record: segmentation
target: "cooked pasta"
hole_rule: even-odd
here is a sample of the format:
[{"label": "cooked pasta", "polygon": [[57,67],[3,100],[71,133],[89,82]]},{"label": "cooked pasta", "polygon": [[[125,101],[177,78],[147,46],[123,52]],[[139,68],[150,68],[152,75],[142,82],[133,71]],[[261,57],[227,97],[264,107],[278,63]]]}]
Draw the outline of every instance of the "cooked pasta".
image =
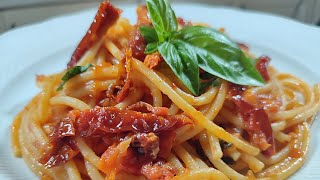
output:
[{"label": "cooked pasta", "polygon": [[[119,17],[120,11],[107,2],[103,2],[90,29],[77,48],[71,59],[66,70],[56,74],[37,76],[37,84],[41,90],[16,117],[12,124],[12,148],[15,155],[23,158],[28,166],[39,178],[50,179],[285,179],[297,171],[303,164],[307,156],[310,136],[309,128],[320,107],[320,87],[317,83],[313,88],[297,77],[279,72],[268,64],[269,57],[258,57],[257,68],[266,81],[264,86],[251,86],[237,85],[221,78],[217,83],[206,88],[199,96],[193,95],[171,70],[158,52],[146,55],[144,51],[146,45],[138,30],[140,25],[150,23],[146,6],[138,6],[138,21],[137,25],[130,25],[129,20]],[[61,90],[57,90],[65,73],[75,67],[81,67],[92,64],[66,82]],[[178,18],[179,27],[196,25]],[[242,44],[238,45],[246,55],[252,57],[247,47]]]}]

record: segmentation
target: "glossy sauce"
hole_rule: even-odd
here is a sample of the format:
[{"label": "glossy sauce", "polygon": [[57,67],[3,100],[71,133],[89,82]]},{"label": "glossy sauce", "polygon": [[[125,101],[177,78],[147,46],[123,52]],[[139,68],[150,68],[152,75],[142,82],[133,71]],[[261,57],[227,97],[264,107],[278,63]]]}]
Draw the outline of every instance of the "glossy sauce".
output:
[{"label": "glossy sauce", "polygon": [[76,65],[76,64],[89,48],[93,46],[95,42],[96,42],[101,38],[108,28],[112,26],[116,21],[119,17],[121,11],[118,9],[112,6],[109,1],[105,1],[101,3],[97,13],[89,29],[86,34],[83,38],[78,45],[71,58],[68,64],[68,68],[71,68]]}]

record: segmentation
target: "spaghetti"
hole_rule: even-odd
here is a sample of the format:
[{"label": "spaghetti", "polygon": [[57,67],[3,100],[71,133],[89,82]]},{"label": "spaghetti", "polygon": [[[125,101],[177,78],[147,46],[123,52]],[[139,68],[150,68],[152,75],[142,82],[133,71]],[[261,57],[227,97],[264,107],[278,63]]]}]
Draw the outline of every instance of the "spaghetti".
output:
[{"label": "spaghetti", "polygon": [[[221,79],[217,85],[208,87],[200,96],[193,96],[167,66],[159,53],[143,54],[146,45],[137,28],[141,25],[151,24],[145,6],[138,6],[138,24],[132,27],[127,20],[119,17],[121,11],[112,6],[109,2],[102,2],[94,21],[86,35],[80,43],[68,64],[69,70],[75,66],[94,65],[86,71],[70,79],[60,92],[56,90],[67,70],[57,74],[37,76],[37,85],[42,89],[16,117],[12,124],[12,144],[14,155],[23,158],[31,170],[40,178],[51,179],[198,179],[285,179],[298,170],[303,164],[308,152],[310,132],[309,128],[320,106],[320,86],[309,87],[305,82],[292,75],[280,73],[268,64],[270,58],[260,57],[255,65],[267,83],[260,87],[236,85]],[[186,23],[178,17],[179,26],[192,26],[192,23]],[[250,56],[248,49],[245,45],[239,44],[243,52]]]}]

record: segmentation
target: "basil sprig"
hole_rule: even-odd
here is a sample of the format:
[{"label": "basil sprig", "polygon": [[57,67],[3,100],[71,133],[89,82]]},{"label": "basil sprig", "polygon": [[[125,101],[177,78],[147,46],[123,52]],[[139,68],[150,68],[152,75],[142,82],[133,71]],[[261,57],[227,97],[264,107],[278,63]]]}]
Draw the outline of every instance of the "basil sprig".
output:
[{"label": "basil sprig", "polygon": [[77,75],[82,73],[86,71],[91,67],[93,67],[92,63],[87,65],[83,66],[76,66],[68,70],[61,79],[63,81],[58,87],[56,90],[58,91],[62,90],[65,83],[72,78]]},{"label": "basil sprig", "polygon": [[158,51],[175,74],[193,94],[198,95],[202,86],[199,76],[199,68],[213,75],[231,82],[242,85],[260,86],[265,83],[262,77],[252,63],[251,59],[245,56],[237,44],[231,40],[226,36],[213,28],[197,26],[191,26],[185,27],[178,31],[177,19],[175,14],[168,2],[165,0],[146,0],[147,7],[149,12],[153,27],[140,27],[140,32],[144,39],[148,42],[145,53],[148,54]]}]

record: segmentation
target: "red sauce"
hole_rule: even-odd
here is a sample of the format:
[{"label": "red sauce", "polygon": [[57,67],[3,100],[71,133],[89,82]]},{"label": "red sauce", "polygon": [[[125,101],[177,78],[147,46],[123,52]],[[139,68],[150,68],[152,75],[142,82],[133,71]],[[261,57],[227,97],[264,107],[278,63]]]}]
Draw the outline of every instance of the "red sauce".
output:
[{"label": "red sauce", "polygon": [[145,42],[145,41],[141,35],[139,29],[140,26],[151,26],[152,24],[150,19],[148,15],[148,11],[146,6],[144,5],[142,5],[137,8],[137,24],[135,27],[135,31],[133,32],[129,41],[129,47],[131,48],[133,57],[142,61],[143,61],[146,56],[144,52],[146,47],[147,42]]},{"label": "red sauce", "polygon": [[156,53],[148,54],[144,60],[144,64],[149,68],[152,69],[157,67],[163,60],[163,58],[159,52],[154,52]]},{"label": "red sauce", "polygon": [[256,64],[256,67],[257,69],[260,73],[265,81],[269,81],[270,79],[270,77],[268,71],[268,66],[271,59],[267,56],[261,56],[258,60]]},{"label": "red sauce", "polygon": [[[96,154],[101,154],[112,144],[120,142],[122,138],[129,134],[146,133],[155,133],[159,138],[159,147],[161,148],[158,157],[167,157],[172,148],[175,136],[173,132],[174,130],[187,124],[192,124],[192,121],[187,117],[183,115],[165,115],[161,113],[165,116],[159,116],[152,113],[144,113],[131,110],[122,110],[112,107],[97,107],[93,109],[81,111],[76,110],[72,111],[54,127],[53,132],[50,136],[50,144],[51,150],[41,158],[40,162],[48,167],[56,166],[64,163],[71,159],[79,153],[77,147],[73,141],[73,137],[80,136],[88,140],[88,144],[95,150]],[[96,146],[97,143],[101,143],[102,146]]]},{"label": "red sauce", "polygon": [[250,104],[243,99],[242,95],[245,90],[247,90],[243,87],[238,85],[232,85],[229,93],[239,112],[243,119],[243,127],[249,135],[251,141],[264,151],[262,152],[267,156],[271,156],[275,151],[275,147],[273,133],[270,121],[267,114],[263,108],[255,107]]},{"label": "red sauce", "polygon": [[144,52],[147,44],[141,35],[138,27],[136,27],[136,29],[131,36],[130,40],[129,41],[129,47],[131,48],[132,52],[132,57],[133,57],[142,61],[143,61],[146,56]]},{"label": "red sauce", "polygon": [[124,85],[122,86],[120,90],[117,94],[116,99],[117,103],[118,103],[124,100],[128,95],[130,91],[130,87],[132,86],[131,79],[131,73],[132,69],[131,68],[132,50],[130,49],[126,51],[125,56],[124,56],[122,61],[121,64],[124,64],[123,68],[125,69],[126,73],[124,80],[121,76],[120,81],[123,81]]},{"label": "red sauce", "polygon": [[116,108],[112,107],[96,107],[96,108],[80,112],[80,113],[76,120],[75,119],[77,132],[78,134],[84,137],[99,136],[110,133],[133,132],[144,132],[144,133],[165,131],[178,128],[183,126],[187,124],[191,124],[192,122],[189,118],[183,115],[175,115],[162,117],[151,113],[143,113],[135,111],[127,110],[120,110]]},{"label": "red sauce", "polygon": [[139,5],[136,11],[137,15],[137,25],[151,25],[152,23],[149,17],[147,7],[146,5],[141,5],[140,7]]},{"label": "red sauce", "polygon": [[129,148],[126,154],[121,160],[119,170],[127,172],[131,174],[138,175],[143,175],[148,179],[170,179],[175,175],[177,170],[173,168],[170,164],[165,162],[164,160],[158,159],[151,161],[147,158],[139,156],[135,150],[131,148]]},{"label": "red sauce", "polygon": [[141,101],[140,101],[136,103],[127,107],[128,110],[132,110],[142,112],[148,113],[146,112],[151,112],[156,115],[161,116],[167,116],[169,112],[169,109],[165,107],[154,107],[151,105],[145,102]]},{"label": "red sauce", "polygon": [[177,19],[178,24],[182,26],[185,26],[186,24],[185,20],[183,18],[179,17]]},{"label": "red sauce", "polygon": [[108,28],[112,26],[116,21],[119,17],[121,10],[118,9],[111,5],[109,1],[105,1],[101,3],[97,13],[89,29],[86,34],[80,42],[73,54],[68,64],[68,68],[75,66],[75,65],[89,48],[99,39],[101,38]]},{"label": "red sauce", "polygon": [[[292,134],[294,133],[290,134],[293,135],[292,139],[294,140],[290,141],[290,151],[289,156],[293,158],[299,158],[303,156],[304,154],[304,152],[302,150],[303,143],[300,141],[299,140],[297,136],[299,135],[296,134]],[[302,134],[298,134],[300,135]]]}]

